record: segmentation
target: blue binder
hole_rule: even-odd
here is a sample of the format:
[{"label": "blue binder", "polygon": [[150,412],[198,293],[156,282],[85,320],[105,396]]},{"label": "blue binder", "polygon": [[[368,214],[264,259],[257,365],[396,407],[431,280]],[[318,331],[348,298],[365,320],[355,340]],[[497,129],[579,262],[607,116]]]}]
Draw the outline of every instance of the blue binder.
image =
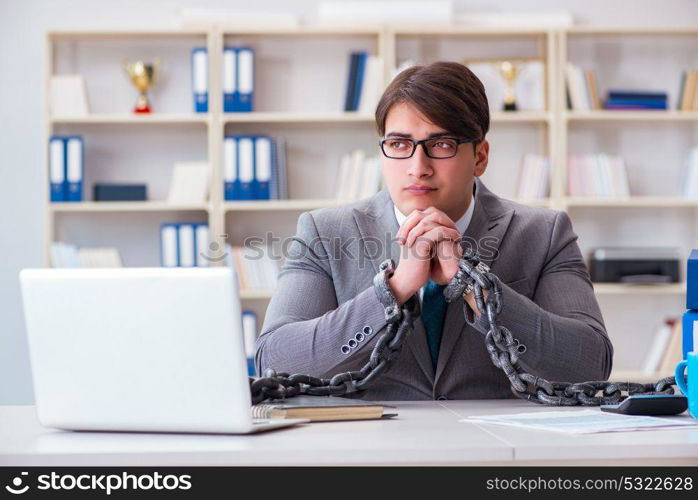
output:
[{"label": "blue binder", "polygon": [[368,52],[363,51],[359,53],[356,77],[355,90],[353,98],[354,98],[353,102],[352,111],[358,111],[363,87],[364,76],[365,74],[365,69],[368,56]]},{"label": "blue binder", "polygon": [[197,47],[192,50],[192,89],[194,101],[194,111],[198,113],[204,113],[208,112],[208,64],[207,49],[204,47]]},{"label": "blue binder", "polygon": [[698,310],[698,249],[692,249],[692,250],[687,261],[687,282],[686,305],[686,309],[691,309]]},{"label": "blue binder", "polygon": [[68,136],[64,138],[65,140],[65,176],[64,193],[65,201],[72,202],[81,202],[83,198],[83,183],[84,143],[81,136]]},{"label": "blue binder", "polygon": [[65,178],[66,168],[65,155],[66,155],[64,138],[60,136],[52,136],[49,141],[49,167],[50,199],[51,202],[61,202],[65,201]]},{"label": "blue binder", "polygon": [[234,107],[236,112],[252,112],[254,99],[254,50],[250,47],[241,47],[236,49],[237,57],[236,59],[237,63],[237,98]]},{"label": "blue binder", "polygon": [[237,193],[239,190],[239,180],[237,175],[238,167],[238,158],[237,137],[229,135],[224,137],[224,200],[235,200]]},{"label": "blue binder", "polygon": [[344,111],[352,111],[355,100],[355,91],[356,77],[359,59],[359,54],[355,52],[350,54],[350,62],[345,99]]},{"label": "blue binder", "polygon": [[232,112],[236,110],[236,103],[239,99],[239,95],[237,89],[238,74],[237,65],[237,50],[233,47],[224,47],[223,52],[223,108],[224,112]]},{"label": "blue binder", "polygon": [[255,136],[242,135],[237,137],[237,148],[238,152],[237,173],[238,188],[235,193],[236,200],[250,200],[254,199],[253,183],[255,176]]},{"label": "blue binder", "polygon": [[257,136],[255,139],[255,146],[254,185],[253,190],[255,199],[266,200],[270,200],[272,178],[273,144],[271,138],[266,136]]},{"label": "blue binder", "polygon": [[250,310],[244,310],[242,313],[242,326],[244,343],[247,359],[248,373],[251,377],[255,375],[254,359],[255,347],[255,343],[257,335],[257,316],[255,312]]}]

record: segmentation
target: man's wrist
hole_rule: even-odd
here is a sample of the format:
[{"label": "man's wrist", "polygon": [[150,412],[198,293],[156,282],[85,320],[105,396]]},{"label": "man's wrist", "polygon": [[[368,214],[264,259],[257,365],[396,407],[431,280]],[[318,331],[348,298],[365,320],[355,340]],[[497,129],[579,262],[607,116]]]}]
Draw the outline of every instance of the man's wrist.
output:
[{"label": "man's wrist", "polygon": [[402,281],[396,272],[392,277],[388,279],[388,283],[392,292],[400,306],[404,304],[416,291],[415,291],[403,286]]}]

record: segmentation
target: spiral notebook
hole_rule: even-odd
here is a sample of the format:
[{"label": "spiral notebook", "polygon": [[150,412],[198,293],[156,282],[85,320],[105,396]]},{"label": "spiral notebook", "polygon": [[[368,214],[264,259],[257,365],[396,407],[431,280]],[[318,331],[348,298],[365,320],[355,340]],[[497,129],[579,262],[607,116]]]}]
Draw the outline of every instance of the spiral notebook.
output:
[{"label": "spiral notebook", "polygon": [[397,416],[395,407],[373,402],[330,396],[312,396],[304,395],[290,398],[286,400],[272,401],[268,403],[262,403],[252,406],[252,417],[265,419],[274,418],[294,419],[299,418],[308,419],[312,422],[350,420],[361,420],[391,418]]}]

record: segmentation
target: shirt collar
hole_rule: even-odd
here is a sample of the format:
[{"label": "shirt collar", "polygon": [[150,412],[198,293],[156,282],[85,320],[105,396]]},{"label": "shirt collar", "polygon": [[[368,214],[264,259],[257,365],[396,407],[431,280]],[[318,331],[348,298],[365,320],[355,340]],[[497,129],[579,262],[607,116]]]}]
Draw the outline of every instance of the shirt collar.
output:
[{"label": "shirt collar", "polygon": [[[473,195],[470,203],[464,215],[455,222],[456,227],[460,233],[460,234],[464,234],[468,227],[472,218],[476,201],[476,195],[475,197],[476,188],[474,184],[473,191]],[[394,211],[398,226],[402,225],[407,216],[402,213],[397,207],[397,206],[393,204]]]}]

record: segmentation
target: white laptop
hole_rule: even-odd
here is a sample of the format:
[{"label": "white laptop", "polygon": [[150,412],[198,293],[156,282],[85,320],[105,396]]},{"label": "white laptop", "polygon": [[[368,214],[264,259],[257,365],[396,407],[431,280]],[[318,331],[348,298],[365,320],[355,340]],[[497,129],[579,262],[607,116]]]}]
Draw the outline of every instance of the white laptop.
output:
[{"label": "white laptop", "polygon": [[297,424],[306,420],[252,420],[250,392],[243,341],[239,295],[231,268],[107,268],[101,269],[26,269],[19,272],[38,416],[43,426],[76,430],[218,433],[248,433]]}]

